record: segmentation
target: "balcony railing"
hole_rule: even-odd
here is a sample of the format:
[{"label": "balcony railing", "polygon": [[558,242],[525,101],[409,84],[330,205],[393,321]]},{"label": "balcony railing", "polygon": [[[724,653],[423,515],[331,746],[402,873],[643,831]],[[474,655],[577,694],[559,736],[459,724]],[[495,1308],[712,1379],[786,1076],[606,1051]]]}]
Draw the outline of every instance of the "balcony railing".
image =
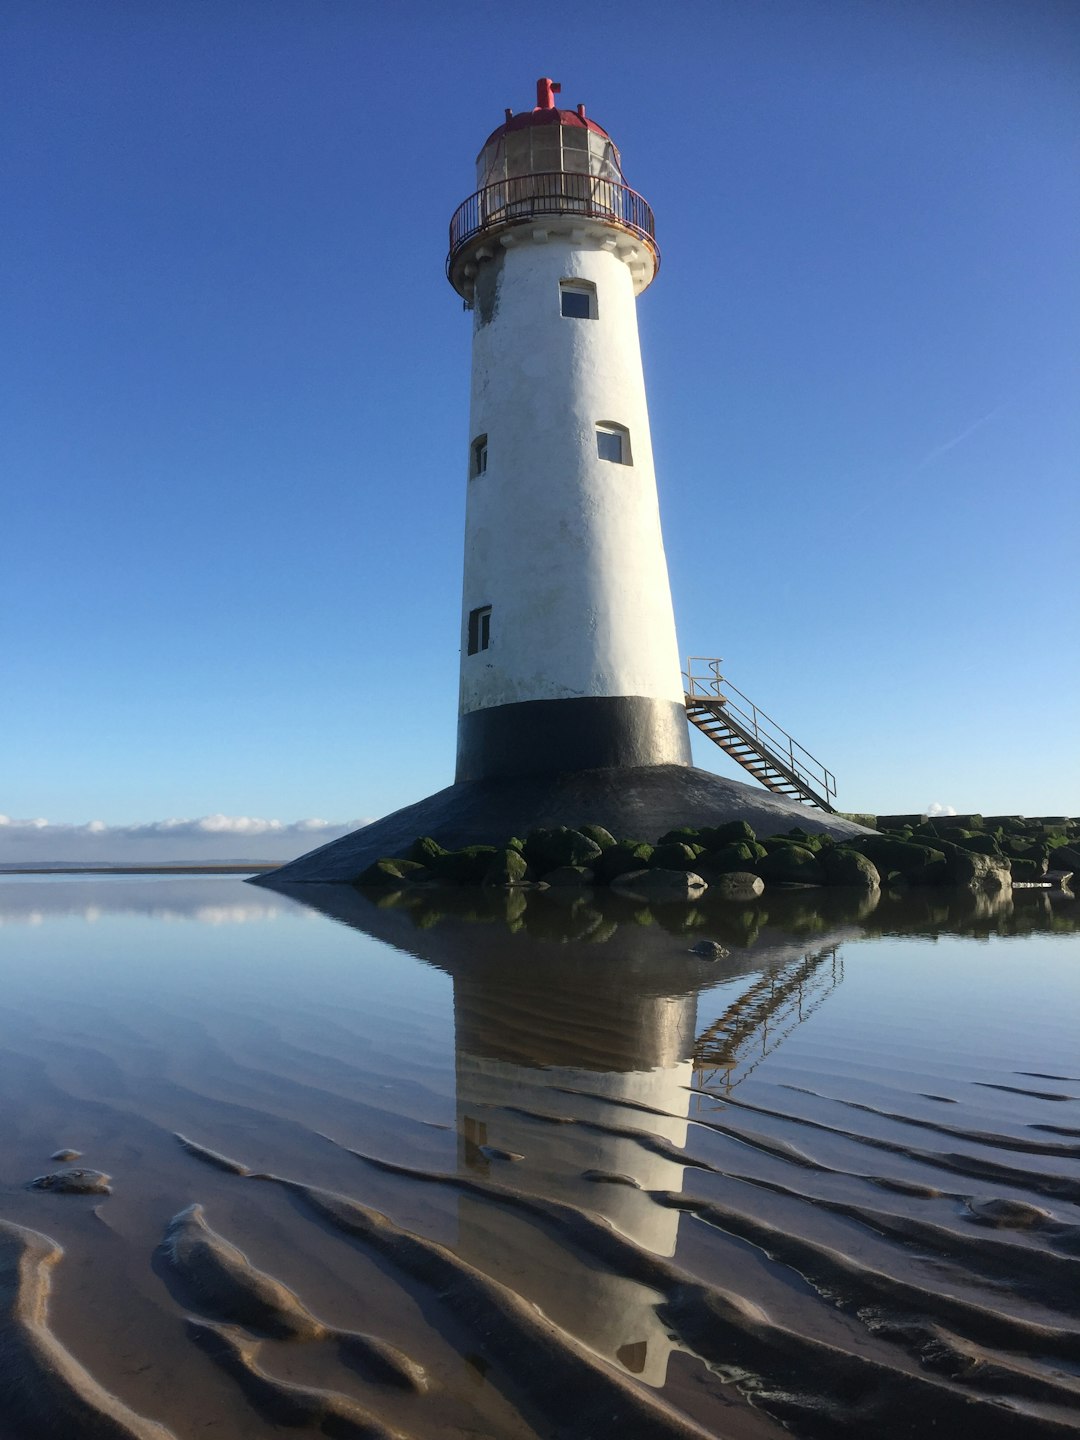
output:
[{"label": "balcony railing", "polygon": [[588,174],[565,172],[545,172],[516,177],[496,182],[474,193],[459,206],[450,223],[450,245],[447,263],[448,275],[457,253],[477,235],[506,225],[544,215],[573,215],[612,221],[644,239],[655,252],[655,223],[651,207],[640,195],[621,183]]}]

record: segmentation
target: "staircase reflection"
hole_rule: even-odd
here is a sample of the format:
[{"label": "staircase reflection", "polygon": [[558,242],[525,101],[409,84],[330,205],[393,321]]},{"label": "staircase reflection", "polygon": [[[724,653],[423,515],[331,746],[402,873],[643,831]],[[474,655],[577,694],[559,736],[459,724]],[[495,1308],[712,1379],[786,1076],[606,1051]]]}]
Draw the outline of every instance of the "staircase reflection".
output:
[{"label": "staircase reflection", "polygon": [[843,980],[843,960],[837,945],[831,945],[778,968],[766,971],[725,1009],[696,1039],[693,1054],[694,1088],[715,1096],[729,1092],[750,1075],[765,1058],[774,1051],[793,1030],[813,1013]]}]

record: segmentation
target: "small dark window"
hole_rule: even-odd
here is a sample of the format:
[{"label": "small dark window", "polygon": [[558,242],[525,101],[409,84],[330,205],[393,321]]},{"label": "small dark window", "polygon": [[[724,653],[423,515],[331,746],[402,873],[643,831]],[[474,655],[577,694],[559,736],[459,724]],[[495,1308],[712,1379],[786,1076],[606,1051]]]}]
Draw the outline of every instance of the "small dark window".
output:
[{"label": "small dark window", "polygon": [[597,318],[596,286],[588,282],[566,280],[560,282],[561,302],[561,312],[564,317],[573,318]]},{"label": "small dark window", "polygon": [[474,478],[485,473],[487,468],[488,452],[488,439],[486,434],[477,437],[472,443],[470,453],[470,478]]},{"label": "small dark window", "polygon": [[598,457],[604,460],[627,465],[632,464],[629,434],[625,428],[611,423],[597,424],[596,431]]},{"label": "small dark window", "polygon": [[473,655],[490,647],[490,629],[491,605],[472,610],[469,615],[468,638],[468,654]]}]

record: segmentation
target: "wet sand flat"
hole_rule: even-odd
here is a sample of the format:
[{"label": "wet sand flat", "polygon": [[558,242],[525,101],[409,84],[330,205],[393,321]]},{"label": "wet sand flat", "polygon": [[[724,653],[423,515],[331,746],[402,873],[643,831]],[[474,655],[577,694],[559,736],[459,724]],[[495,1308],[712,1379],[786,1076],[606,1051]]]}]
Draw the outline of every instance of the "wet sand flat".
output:
[{"label": "wet sand flat", "polygon": [[[1080,1431],[1080,905],[1067,895],[774,893],[748,906],[644,907],[589,896],[363,895],[308,886],[306,902],[219,876],[0,877],[0,1438],[324,1435],[509,1440],[600,1437],[1063,1437]],[[727,951],[712,961],[689,952],[705,936]]]}]

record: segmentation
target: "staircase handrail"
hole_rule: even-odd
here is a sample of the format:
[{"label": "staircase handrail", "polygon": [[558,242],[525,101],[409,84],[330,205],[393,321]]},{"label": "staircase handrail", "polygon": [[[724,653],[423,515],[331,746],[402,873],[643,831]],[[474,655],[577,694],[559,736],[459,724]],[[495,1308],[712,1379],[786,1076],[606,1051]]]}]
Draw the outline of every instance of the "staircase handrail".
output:
[{"label": "staircase handrail", "polygon": [[[835,775],[818,759],[720,673],[721,659],[697,656],[690,656],[684,673],[687,697],[722,706],[736,715],[751,731],[756,742],[766,755],[789,767],[799,781],[808,785],[821,786],[828,801],[834,799],[837,793]],[[721,685],[749,706],[749,714],[720,690]],[[709,666],[709,676],[694,672],[694,661]],[[805,761],[796,758],[796,749]],[[765,726],[771,727],[772,734]]]}]

